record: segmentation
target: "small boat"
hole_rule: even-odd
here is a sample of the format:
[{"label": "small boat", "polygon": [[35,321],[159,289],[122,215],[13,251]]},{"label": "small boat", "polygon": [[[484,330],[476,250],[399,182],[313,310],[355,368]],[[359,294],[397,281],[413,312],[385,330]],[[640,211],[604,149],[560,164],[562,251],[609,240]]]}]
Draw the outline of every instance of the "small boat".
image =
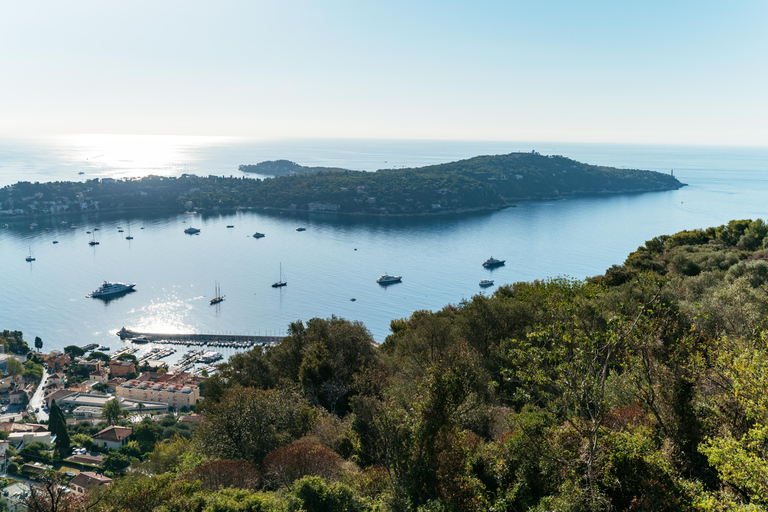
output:
[{"label": "small boat", "polygon": [[97,231],[100,229],[97,227],[95,227],[94,226],[93,231]]},{"label": "small boat", "polygon": [[78,172],[78,175],[82,175],[86,174],[82,171]]},{"label": "small boat", "polygon": [[287,283],[283,275],[281,262],[280,264],[280,270],[279,281],[274,283],[271,285],[273,288],[277,288],[282,287],[287,285]]},{"label": "small boat", "polygon": [[134,343],[141,343],[139,344],[149,343],[150,340],[146,337],[144,336],[141,336],[133,338],[130,340]]},{"label": "small boat", "polygon": [[214,298],[210,300],[210,305],[218,304],[219,303],[223,301],[225,296],[221,295],[220,288],[219,284],[216,281],[215,288],[215,296]]},{"label": "small boat", "polygon": [[31,250],[31,246],[29,249],[29,256],[28,256],[24,259],[28,262],[30,262],[35,261],[35,257],[33,256]]},{"label": "small boat", "polygon": [[95,241],[95,234],[94,234],[91,241],[89,241],[89,245],[94,246],[99,244],[99,242]]},{"label": "small boat", "polygon": [[118,229],[118,233],[119,232],[121,233],[125,231],[122,229]]},{"label": "small boat", "polygon": [[265,234],[263,233],[257,232],[252,235],[253,237],[258,239],[259,238],[265,237]]},{"label": "small boat", "polygon": [[228,225],[225,227],[230,228],[234,228],[234,225]]},{"label": "small boat", "polygon": [[306,228],[304,227],[297,227],[296,226],[295,231],[299,232],[304,231],[306,231]]},{"label": "small boat", "polygon": [[505,265],[505,260],[499,260],[492,257],[490,257],[490,258],[484,261],[482,265],[483,267],[490,268],[501,266]]},{"label": "small boat", "polygon": [[189,227],[184,230],[184,233],[189,234],[199,234],[201,230],[196,228],[190,227]]},{"label": "small boat", "polygon": [[479,282],[479,286],[484,287],[488,287],[493,285],[494,283],[494,281],[489,279],[483,279]]},{"label": "small boat", "polygon": [[402,276],[390,275],[386,273],[377,278],[376,282],[382,285],[392,284],[401,282]]},{"label": "small boat", "polygon": [[60,243],[57,241],[59,240],[55,240],[51,243],[56,244]]}]

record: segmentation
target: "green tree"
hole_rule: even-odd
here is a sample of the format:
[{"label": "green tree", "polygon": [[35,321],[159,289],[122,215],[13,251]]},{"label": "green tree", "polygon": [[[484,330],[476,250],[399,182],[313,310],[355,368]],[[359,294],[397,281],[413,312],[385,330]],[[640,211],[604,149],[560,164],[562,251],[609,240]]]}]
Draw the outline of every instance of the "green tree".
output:
[{"label": "green tree", "polygon": [[7,363],[6,370],[10,376],[16,378],[23,374],[24,370],[24,366],[19,360],[14,357],[10,357],[6,359]]},{"label": "green tree", "polygon": [[83,349],[79,347],[74,345],[71,345],[64,348],[64,353],[68,354],[72,359],[83,356],[85,353]]},{"label": "green tree", "polygon": [[40,351],[41,351],[43,346],[43,342],[41,338],[38,335],[35,339],[34,343],[37,350]]},{"label": "green tree", "polygon": [[59,458],[64,458],[69,455],[70,447],[70,438],[66,423],[65,418],[61,410],[54,400],[50,404],[49,425],[49,430],[56,436],[55,441],[55,451]]},{"label": "green tree", "polygon": [[123,413],[123,409],[121,408],[119,400],[115,398],[107,401],[103,406],[102,411],[101,418],[107,421],[111,425],[115,425]]},{"label": "green tree", "polygon": [[92,352],[87,358],[88,360],[92,360],[97,359],[102,361],[108,364],[109,363],[111,359],[109,355],[105,354],[106,353],[95,351],[97,352]]},{"label": "green tree", "polygon": [[200,444],[204,453],[215,458],[247,460],[258,467],[268,453],[301,437],[309,431],[314,416],[304,400],[295,392],[288,389],[282,390],[261,390],[249,388],[234,388],[219,402],[204,407],[205,421],[196,431],[195,438]]}]

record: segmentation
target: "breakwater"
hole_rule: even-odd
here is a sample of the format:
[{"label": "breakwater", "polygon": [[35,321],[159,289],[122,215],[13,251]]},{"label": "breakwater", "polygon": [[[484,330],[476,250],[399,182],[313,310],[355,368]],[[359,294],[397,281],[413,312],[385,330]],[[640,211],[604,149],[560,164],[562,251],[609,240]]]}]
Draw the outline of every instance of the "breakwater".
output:
[{"label": "breakwater", "polygon": [[116,334],[123,340],[129,340],[137,338],[143,338],[142,341],[147,342],[177,342],[180,344],[201,344],[232,343],[242,346],[250,346],[258,344],[273,343],[280,343],[284,338],[283,336],[238,335],[234,334],[217,334],[183,333],[170,334],[162,333],[147,333],[130,330],[123,327]]}]

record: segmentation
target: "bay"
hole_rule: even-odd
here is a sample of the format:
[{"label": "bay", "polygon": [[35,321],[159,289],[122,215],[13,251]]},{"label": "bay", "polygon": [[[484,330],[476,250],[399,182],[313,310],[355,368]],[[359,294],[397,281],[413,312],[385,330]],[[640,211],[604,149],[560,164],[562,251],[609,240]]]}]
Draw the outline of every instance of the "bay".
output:
[{"label": "bay", "polygon": [[[253,211],[218,213],[126,216],[105,213],[71,217],[43,217],[12,222],[0,232],[0,328],[22,330],[29,341],[40,335],[46,352],[72,344],[100,343],[116,349],[124,344],[114,333],[122,327],[151,332],[191,332],[284,335],[290,322],[334,315],[365,323],[379,343],[387,336],[390,321],[421,309],[435,310],[496,288],[480,289],[479,279],[494,278],[496,285],[559,276],[582,278],[601,273],[654,236],[722,224],[737,218],[766,218],[768,148],[650,146],[462,141],[278,140],[181,137],[91,136],[0,141],[0,185],[26,181],[80,180],[101,177],[196,174],[238,175],[237,165],[284,157],[297,163],[369,170],[440,163],[481,155],[536,150],[544,154],[560,154],[586,163],[671,172],[689,186],[675,191],[628,195],[571,197],[559,200],[524,202],[503,211],[471,215],[404,218],[353,217],[330,214],[282,214]],[[136,292],[105,303],[85,296],[104,280],[137,283]],[[385,272],[404,276],[402,282],[384,288],[374,281]],[[490,272],[480,265],[489,256],[507,260],[506,265]],[[209,305],[217,280],[227,300],[217,306]],[[278,280],[281,265],[289,285],[275,290],[269,285]],[[183,234],[188,226],[202,229],[199,235]],[[98,246],[88,246],[94,226]],[[256,230],[267,235],[258,241],[251,236]],[[31,249],[36,261],[24,261]],[[129,228],[134,240],[125,240]]]}]

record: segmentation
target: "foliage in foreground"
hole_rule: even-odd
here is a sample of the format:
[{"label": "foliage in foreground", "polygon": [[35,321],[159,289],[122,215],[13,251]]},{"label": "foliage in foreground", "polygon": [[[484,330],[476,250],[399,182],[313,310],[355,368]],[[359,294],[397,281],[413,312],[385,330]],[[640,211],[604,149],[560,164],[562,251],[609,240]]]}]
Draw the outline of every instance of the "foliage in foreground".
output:
[{"label": "foliage in foreground", "polygon": [[333,317],[291,324],[289,337],[278,347],[236,355],[206,385],[200,408],[206,419],[190,440],[178,436],[156,443],[151,453],[111,487],[93,494],[90,503],[104,510],[298,511],[363,510],[428,512],[550,510],[758,510],[768,506],[768,358],[767,302],[764,289],[768,279],[768,230],[762,221],[733,221],[726,226],[653,239],[603,275],[580,282],[561,278],[502,286],[490,297],[478,295],[464,306],[414,312],[409,318],[392,321],[390,337],[376,350],[364,326]]}]

